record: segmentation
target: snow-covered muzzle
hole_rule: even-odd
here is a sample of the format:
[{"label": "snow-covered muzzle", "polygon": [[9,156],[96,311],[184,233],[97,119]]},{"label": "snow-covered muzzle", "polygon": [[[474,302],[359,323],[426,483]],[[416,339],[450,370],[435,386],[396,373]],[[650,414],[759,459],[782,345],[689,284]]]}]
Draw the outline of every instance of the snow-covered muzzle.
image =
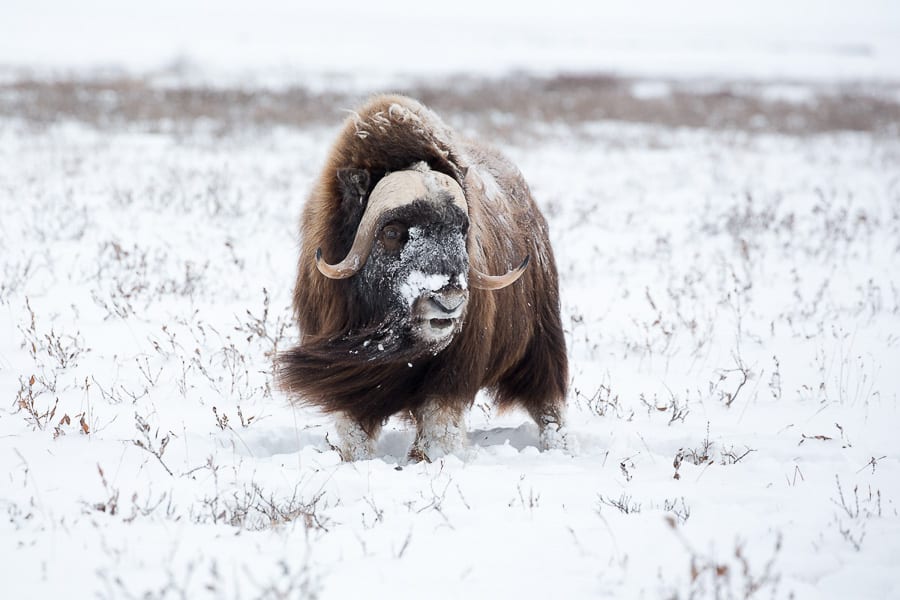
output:
[{"label": "snow-covered muzzle", "polygon": [[366,329],[383,331],[390,327],[403,340],[399,345],[420,347],[423,352],[437,353],[447,347],[463,325],[469,296],[467,277],[469,262],[466,247],[467,217],[456,205],[444,198],[415,201],[409,205],[385,212],[381,220],[381,227],[365,264],[354,280],[355,296],[366,308],[361,312],[370,316],[372,322],[359,325]]}]

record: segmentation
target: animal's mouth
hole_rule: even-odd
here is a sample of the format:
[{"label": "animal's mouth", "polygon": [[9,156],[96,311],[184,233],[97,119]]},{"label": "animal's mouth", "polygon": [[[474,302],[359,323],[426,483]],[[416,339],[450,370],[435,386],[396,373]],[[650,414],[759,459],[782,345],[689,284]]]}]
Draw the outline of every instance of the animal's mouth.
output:
[{"label": "animal's mouth", "polygon": [[439,343],[443,345],[449,341],[460,328],[464,319],[467,297],[466,293],[439,293],[433,292],[428,295],[424,295],[418,298],[413,308],[414,329],[417,337],[424,342],[431,344]]},{"label": "animal's mouth", "polygon": [[416,328],[418,337],[424,341],[431,343],[445,343],[453,337],[459,323],[459,318],[426,318],[419,320],[419,326]]},{"label": "animal's mouth", "polygon": [[445,318],[433,318],[428,321],[430,325],[433,329],[440,330],[451,328],[453,324],[453,319]]}]

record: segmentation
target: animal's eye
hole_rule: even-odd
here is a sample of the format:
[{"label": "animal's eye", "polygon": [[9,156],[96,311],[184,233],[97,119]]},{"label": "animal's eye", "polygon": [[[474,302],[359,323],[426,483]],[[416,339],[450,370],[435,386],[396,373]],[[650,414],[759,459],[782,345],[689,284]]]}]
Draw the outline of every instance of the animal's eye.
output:
[{"label": "animal's eye", "polygon": [[393,251],[398,250],[408,241],[408,229],[406,225],[398,222],[393,222],[384,226],[381,233],[382,242],[386,249]]}]

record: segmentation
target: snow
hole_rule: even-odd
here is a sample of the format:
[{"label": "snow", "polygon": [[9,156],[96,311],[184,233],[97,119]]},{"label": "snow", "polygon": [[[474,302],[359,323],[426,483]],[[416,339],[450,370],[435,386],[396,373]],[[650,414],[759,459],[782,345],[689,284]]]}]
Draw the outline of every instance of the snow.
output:
[{"label": "snow", "polygon": [[[326,599],[366,590],[374,596],[418,597],[425,593],[636,597],[743,584],[738,546],[756,578],[774,561],[763,588],[802,598],[843,597],[851,584],[858,597],[883,597],[896,587],[898,468],[897,416],[898,350],[896,139],[844,132],[803,138],[599,124],[577,142],[562,134],[535,147],[507,145],[551,217],[572,366],[568,430],[580,447],[572,457],[558,451],[538,453],[538,428],[521,413],[498,415],[481,399],[469,418],[469,451],[431,464],[406,464],[412,428],[392,421],[378,441],[375,460],[345,464],[331,447],[336,431],[328,419],[290,406],[271,386],[269,350],[289,344],[290,288],[295,263],[293,219],[326,146],[319,130],[264,131],[221,138],[96,130],[72,123],[32,131],[5,120],[2,129],[4,283],[0,383],[9,398],[34,396],[34,411],[7,403],[0,415],[0,463],[4,469],[2,554],[12,595],[161,593],[166,586],[199,594],[210,584],[227,596],[263,594],[267,585],[307,587]],[[690,576],[691,560],[730,568],[731,580]]]},{"label": "snow", "polygon": [[605,71],[653,77],[659,76],[860,81],[896,79],[900,73],[900,7],[890,0],[862,0],[855,2],[800,0],[762,0],[743,7],[707,0],[676,4],[654,1],[585,3],[580,0],[559,0],[550,10],[546,5],[458,0],[452,6],[404,0],[383,4],[356,0],[310,4],[263,0],[250,7],[237,0],[141,3],[89,0],[75,4],[51,0],[7,0],[0,29],[0,64],[49,72],[104,68],[141,73],[166,71],[172,79],[204,77],[241,86],[282,84],[301,81],[322,86],[362,85],[387,87],[399,77],[478,72],[490,76],[518,70],[549,72],[563,70],[583,72]]},{"label": "snow", "polygon": [[[411,307],[414,301],[428,292],[435,292],[440,290],[449,284],[450,276],[443,274],[430,274],[417,270],[412,270],[400,287],[400,292],[401,296],[406,302]],[[410,239],[414,244],[417,234],[414,230],[418,228],[410,228]]]},{"label": "snow", "polygon": [[[895,130],[818,129],[805,133],[612,121],[542,124],[521,136],[515,122],[489,139],[520,167],[546,215],[558,267],[572,383],[566,425],[569,450],[539,451],[539,428],[521,412],[497,413],[481,395],[467,418],[467,451],[426,464],[406,460],[414,429],[398,418],[385,425],[372,460],[344,463],[335,448],[338,424],[314,411],[293,407],[272,382],[272,356],[296,340],[290,309],[300,210],[340,122],[220,127],[210,114],[185,126],[141,120],[100,122],[0,113],[0,398],[0,565],[6,597],[23,597],[345,597],[890,598],[900,592],[900,442],[897,437],[900,349],[900,143]],[[310,90],[360,89],[411,74],[439,78],[452,71],[493,76],[524,65],[533,72],[610,70],[634,76],[633,97],[663,102],[684,77],[700,88],[732,78],[762,98],[814,106],[821,87],[857,81],[898,83],[897,10],[894,3],[756,3],[753,14],[706,1],[687,11],[664,3],[602,4],[578,13],[564,0],[553,18],[523,6],[497,36],[486,35],[508,19],[507,7],[463,2],[451,15],[437,6],[407,3],[392,11],[344,2],[305,10],[267,3],[248,15],[235,3],[71,4],[15,1],[4,6],[0,47],[5,82],[29,73],[80,78],[113,66],[173,87],[199,81],[226,86],[303,83]],[[470,113],[441,115],[475,133]],[[336,45],[326,24],[340,18],[345,37]],[[403,65],[386,59],[409,47],[418,48]],[[437,68],[429,50],[453,45]]]}]

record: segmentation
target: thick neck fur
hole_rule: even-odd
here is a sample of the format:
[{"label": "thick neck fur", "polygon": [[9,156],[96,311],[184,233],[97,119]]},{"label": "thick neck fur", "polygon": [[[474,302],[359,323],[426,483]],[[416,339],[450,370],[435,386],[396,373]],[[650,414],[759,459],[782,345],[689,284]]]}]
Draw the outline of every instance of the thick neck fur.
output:
[{"label": "thick neck fur", "polygon": [[[281,386],[290,393],[298,395],[330,412],[342,412],[356,420],[366,431],[373,431],[390,415],[414,408],[425,401],[426,394],[434,393],[436,382],[439,388],[457,389],[460,385],[474,396],[478,388],[478,381],[466,382],[464,374],[445,368],[453,364],[452,357],[460,351],[452,347],[435,355],[405,340],[403,334],[389,331],[365,331],[349,333],[334,339],[309,341],[283,354],[279,361]],[[463,405],[469,400],[465,394],[454,394]]]}]

